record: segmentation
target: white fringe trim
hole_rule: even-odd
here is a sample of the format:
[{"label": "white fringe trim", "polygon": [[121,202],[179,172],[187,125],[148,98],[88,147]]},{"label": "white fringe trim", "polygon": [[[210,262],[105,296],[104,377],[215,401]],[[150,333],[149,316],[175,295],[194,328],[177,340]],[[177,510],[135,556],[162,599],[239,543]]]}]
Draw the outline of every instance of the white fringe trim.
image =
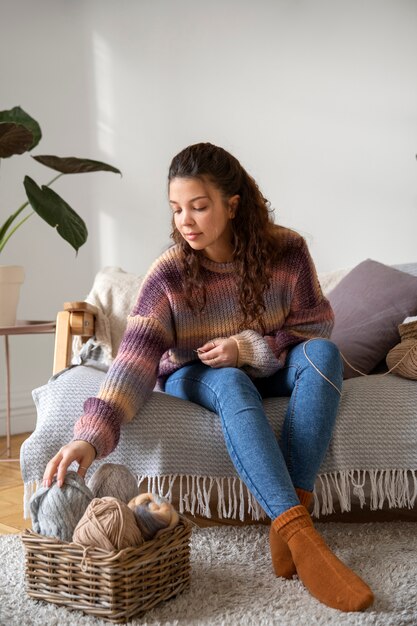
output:
[{"label": "white fringe trim", "polygon": [[[319,475],[315,484],[313,516],[318,518],[322,515],[334,513],[334,496],[338,500],[341,512],[351,511],[352,499],[356,498],[362,508],[367,505],[372,510],[382,509],[386,500],[389,508],[413,508],[417,497],[417,470],[353,470],[334,472]],[[213,490],[217,497],[217,518],[222,519],[237,519],[244,521],[246,512],[255,522],[265,518],[266,514],[241,480],[237,477],[211,477],[207,476],[168,474],[170,475],[138,476],[138,487],[147,480],[147,491],[156,493],[172,502],[174,482],[178,481],[178,513],[187,513],[211,518],[213,513],[210,507],[210,500]],[[41,480],[24,483],[24,518],[30,518],[29,503],[31,497],[42,484]]]},{"label": "white fringe trim", "polygon": [[[352,501],[358,500],[361,508],[368,506],[370,510],[382,509],[386,501],[389,508],[413,508],[417,498],[417,470],[352,470],[335,472],[319,475],[315,487],[313,516],[317,518],[334,512],[334,499],[338,500],[341,512],[351,512]],[[180,514],[185,512],[211,518],[210,499],[213,488],[217,491],[217,515],[219,519],[229,518],[244,521],[246,512],[255,522],[265,518],[266,514],[241,480],[237,477],[216,477],[181,475],[166,475],[150,477],[143,476],[139,477],[139,485],[147,479],[147,490],[156,493],[172,502],[172,488],[175,481],[179,480],[179,492],[178,505]]]},{"label": "white fringe trim", "polygon": [[358,500],[361,508],[368,504],[370,510],[382,509],[386,500],[389,508],[413,508],[417,497],[417,470],[404,470],[393,469],[389,470],[353,470],[333,472],[319,475],[316,482],[314,494],[314,506],[312,515],[317,518],[334,512],[333,498],[335,494],[339,502],[341,512],[350,511],[352,503],[352,496]]},{"label": "white fringe trim", "polygon": [[265,518],[266,514],[242,481],[237,477],[214,477],[190,475],[172,475],[144,476],[138,476],[138,487],[147,480],[147,491],[155,493],[165,498],[171,502],[173,498],[172,490],[175,482],[178,481],[177,487],[178,491],[178,510],[180,514],[186,512],[192,515],[200,515],[211,519],[213,513],[210,507],[210,499],[214,488],[217,498],[217,518],[222,519],[229,518],[244,521],[246,512],[254,520],[258,521]]},{"label": "white fringe trim", "polygon": [[23,515],[25,519],[30,519],[30,512],[29,503],[32,496],[36,491],[42,484],[42,480],[36,480],[34,481],[28,482],[24,484],[23,508]]}]

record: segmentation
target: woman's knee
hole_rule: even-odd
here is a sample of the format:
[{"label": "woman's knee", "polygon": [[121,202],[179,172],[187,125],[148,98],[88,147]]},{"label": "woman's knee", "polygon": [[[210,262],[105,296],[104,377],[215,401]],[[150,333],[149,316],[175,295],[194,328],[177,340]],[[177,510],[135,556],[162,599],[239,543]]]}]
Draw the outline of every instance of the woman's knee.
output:
[{"label": "woman's knee", "polygon": [[258,394],[258,391],[253,383],[251,379],[243,370],[233,367],[225,367],[214,371],[219,372],[219,379],[221,382],[221,384],[226,391],[229,390],[241,388],[244,389],[248,389]]},{"label": "woman's knee", "polygon": [[249,376],[242,370],[230,367],[213,369],[206,366],[196,366],[182,369],[170,376],[165,385],[165,391],[170,394],[205,405],[212,404],[211,410],[218,410],[221,405],[233,404],[243,399],[247,401],[251,398],[256,398],[257,401],[261,400],[261,396]]},{"label": "woman's knee", "polygon": [[255,401],[255,403],[262,402],[262,398],[258,390],[249,376],[243,371],[237,368],[228,367],[215,370],[219,375],[217,379],[216,384],[219,399],[223,405],[238,403],[241,401],[248,402]]},{"label": "woman's knee", "polygon": [[334,342],[329,339],[325,338],[318,337],[307,340],[303,345],[308,346],[309,351],[312,351],[313,353],[317,353],[324,356],[324,358],[334,359],[338,359],[340,356],[340,352],[338,348]]},{"label": "woman's knee", "polygon": [[220,368],[214,371],[218,372],[224,382],[228,383],[243,384],[250,380],[249,376],[242,370],[235,367],[223,367],[225,368]]},{"label": "woman's knee", "polygon": [[315,338],[310,340],[309,340],[303,344],[303,350],[307,360],[311,359],[315,365],[321,369],[325,370],[327,374],[332,374],[338,378],[342,378],[343,369],[340,351],[339,350],[335,343],[328,339],[320,338]]}]

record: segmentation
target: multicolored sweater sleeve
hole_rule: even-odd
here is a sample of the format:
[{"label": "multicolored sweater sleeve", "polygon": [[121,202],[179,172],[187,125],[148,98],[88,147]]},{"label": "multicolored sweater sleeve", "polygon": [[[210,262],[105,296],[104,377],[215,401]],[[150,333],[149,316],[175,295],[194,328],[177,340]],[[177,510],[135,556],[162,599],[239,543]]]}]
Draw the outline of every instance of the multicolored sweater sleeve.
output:
[{"label": "multicolored sweater sleeve", "polygon": [[163,354],[173,342],[174,332],[168,298],[162,281],[158,280],[158,276],[150,271],[141,288],[137,303],[127,321],[127,327],[117,354],[96,397],[90,398],[84,403],[84,415],[75,423],[74,438],[87,441],[95,447],[98,458],[107,456],[116,446],[119,440],[121,423],[130,421],[149,396],[157,379],[159,362]]},{"label": "multicolored sweater sleeve", "polygon": [[[323,295],[320,286],[314,264],[304,239],[300,238],[298,242],[296,253],[292,252],[291,264],[294,270],[287,273],[286,277],[281,277],[281,281],[286,280],[285,290],[289,304],[289,310],[285,317],[284,324],[274,332],[263,336],[253,330],[246,330],[233,336],[238,342],[239,350],[239,358],[238,365],[253,377],[267,377],[274,373],[284,365],[288,351],[290,347],[314,337],[330,337],[334,322],[334,315],[329,302]],[[271,307],[267,307],[265,319],[268,324],[268,317],[272,311]]]}]

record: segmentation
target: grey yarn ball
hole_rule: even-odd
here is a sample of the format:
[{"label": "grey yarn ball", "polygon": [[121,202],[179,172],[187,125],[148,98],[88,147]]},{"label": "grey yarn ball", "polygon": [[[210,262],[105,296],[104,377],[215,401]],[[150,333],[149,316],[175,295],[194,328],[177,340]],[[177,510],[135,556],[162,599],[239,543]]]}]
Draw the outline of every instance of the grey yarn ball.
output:
[{"label": "grey yarn ball", "polygon": [[66,542],[71,542],[74,530],[89,504],[93,500],[93,495],[88,487],[84,484],[84,479],[75,472],[69,470],[66,474],[62,487],[57,487],[55,478],[50,488],[42,487],[35,492],[30,500],[30,509],[33,531],[46,536],[54,537]]},{"label": "grey yarn ball", "polygon": [[127,504],[133,498],[138,495],[138,489],[137,480],[127,467],[121,464],[105,463],[96,470],[89,481],[88,486],[95,498],[114,497]]}]

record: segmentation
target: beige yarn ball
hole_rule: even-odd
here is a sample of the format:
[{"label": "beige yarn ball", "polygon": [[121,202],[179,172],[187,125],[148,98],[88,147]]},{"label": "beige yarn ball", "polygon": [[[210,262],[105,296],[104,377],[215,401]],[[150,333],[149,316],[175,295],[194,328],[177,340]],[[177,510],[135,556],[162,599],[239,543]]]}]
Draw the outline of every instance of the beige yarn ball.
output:
[{"label": "beige yarn ball", "polygon": [[143,538],[136,522],[134,514],[128,506],[116,498],[110,497],[105,497],[100,499],[96,498],[92,500],[76,527],[73,536],[73,542],[86,546],[96,547],[108,551],[120,550],[124,548],[139,546],[143,544]]},{"label": "beige yarn ball", "polygon": [[137,480],[131,471],[125,466],[121,464],[109,463],[104,463],[93,474],[88,482],[88,486],[95,498],[114,497],[122,501],[127,504],[130,500],[138,494],[138,489]]},{"label": "beige yarn ball", "polygon": [[400,324],[398,328],[401,338],[401,342],[391,349],[387,355],[386,360],[389,369],[393,369],[393,373],[412,380],[417,380],[417,321],[414,321],[406,323]]},{"label": "beige yarn ball", "polygon": [[152,493],[144,493],[132,499],[128,504],[129,508],[133,511],[138,526],[145,540],[151,539],[164,530],[172,528],[178,524],[179,516],[176,510],[165,498]]}]

